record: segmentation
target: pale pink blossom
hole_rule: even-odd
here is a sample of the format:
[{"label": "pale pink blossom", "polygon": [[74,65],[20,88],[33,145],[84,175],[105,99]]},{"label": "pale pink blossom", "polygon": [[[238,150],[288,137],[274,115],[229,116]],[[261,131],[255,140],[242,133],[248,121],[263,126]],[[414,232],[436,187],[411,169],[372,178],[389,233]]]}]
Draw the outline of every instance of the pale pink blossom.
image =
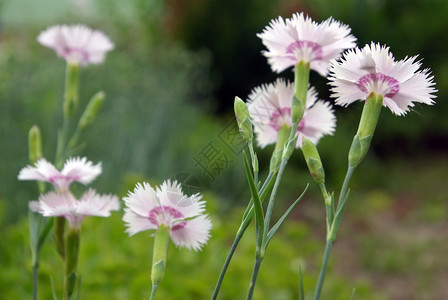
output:
[{"label": "pale pink blossom", "polygon": [[109,217],[112,210],[119,210],[120,206],[117,196],[111,195],[99,195],[93,189],[89,189],[78,201],[70,192],[61,193],[51,192],[40,196],[38,201],[31,201],[29,205],[30,209],[41,214],[46,217],[57,216],[67,218],[70,228],[79,228],[83,219],[87,216]]},{"label": "pale pink blossom", "polygon": [[77,157],[75,158],[69,158],[65,163],[61,171],[59,171],[50,163],[43,158],[36,162],[35,167],[31,166],[27,166],[20,171],[18,177],[19,180],[33,180],[49,182],[53,184],[56,191],[61,192],[67,191],[71,183],[75,181],[85,185],[91,182],[102,172],[101,163],[95,165],[84,157],[82,158]]},{"label": "pale pink blossom", "polygon": [[332,61],[329,79],[331,82],[333,95],[336,99],[336,104],[346,106],[357,100],[365,100],[368,96],[372,92],[383,97],[383,105],[387,107],[396,115],[403,115],[413,107],[415,102],[431,105],[435,103],[433,100],[436,96],[432,94],[437,91],[434,87],[433,77],[428,69],[419,70],[421,63],[416,60],[417,56],[406,58],[396,62],[388,47],[373,43],[367,45],[362,49],[357,48],[346,52],[340,62]]},{"label": "pale pink blossom", "polygon": [[[254,88],[248,98],[248,108],[251,116],[258,145],[262,148],[270,144],[274,144],[277,139],[278,131],[285,125],[292,126],[291,113],[291,106],[294,93],[294,88],[292,84],[282,79],[278,79],[273,83],[267,84]],[[298,135],[298,139],[296,147],[301,147],[304,136],[315,144],[325,135],[333,135],[336,124],[336,118],[330,104],[324,101],[318,100],[316,91],[312,87],[307,91],[306,109],[300,122],[297,129]]]},{"label": "pale pink blossom", "polygon": [[198,193],[191,196],[183,194],[180,184],[175,181],[173,182],[167,180],[156,191],[147,183],[137,184],[133,192],[129,192],[128,197],[123,198],[127,207],[124,214],[123,219],[127,227],[127,232],[131,235],[147,230],[156,230],[159,226],[163,225],[170,228],[170,236],[175,245],[191,249],[198,250],[206,243],[210,236],[211,223],[210,219],[205,212],[205,202],[201,200],[202,196]]},{"label": "pale pink blossom", "polygon": [[330,18],[319,24],[307,16],[302,13],[296,13],[289,19],[284,20],[282,17],[272,20],[269,25],[258,36],[269,51],[261,52],[267,57],[273,71],[278,73],[302,61],[310,63],[310,68],[316,71],[323,76],[327,75],[330,60],[339,58],[343,50],[355,47],[356,38],[350,34],[351,30],[349,26],[345,25],[340,22]]},{"label": "pale pink blossom", "polygon": [[106,53],[114,48],[114,45],[106,35],[100,31],[93,30],[84,25],[75,25],[71,26],[65,25],[59,25],[51,27],[40,33],[37,39],[39,43],[56,51],[57,54],[68,62],[73,63],[78,63],[82,65],[95,64],[99,64],[104,61]]}]

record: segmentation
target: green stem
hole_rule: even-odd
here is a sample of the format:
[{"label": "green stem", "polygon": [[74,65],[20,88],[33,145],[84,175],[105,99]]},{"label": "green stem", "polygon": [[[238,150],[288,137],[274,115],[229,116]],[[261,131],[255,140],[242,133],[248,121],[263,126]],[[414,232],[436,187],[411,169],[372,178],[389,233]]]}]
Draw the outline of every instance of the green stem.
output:
[{"label": "green stem", "polygon": [[58,134],[57,145],[55,162],[56,164],[56,168],[61,169],[64,161],[64,157],[66,149],[66,142],[69,130],[69,119],[68,119],[64,117],[62,128],[59,132]]},{"label": "green stem", "polygon": [[265,217],[265,226],[264,228],[265,236],[269,230],[270,223],[270,219],[272,215],[274,205],[279,185],[280,184],[283,173],[288,160],[286,159],[282,159],[278,173],[268,204]]},{"label": "green stem", "polygon": [[320,272],[315,292],[314,299],[314,300],[318,300],[320,297],[321,292],[325,277],[328,263],[333,243],[332,241],[328,240],[327,241],[322,266]]},{"label": "green stem", "polygon": [[150,297],[149,299],[152,300],[156,299],[155,298],[156,293],[158,286],[158,285],[153,284],[152,287]]},{"label": "green stem", "polygon": [[79,254],[80,237],[80,233],[79,228],[70,228],[67,234],[66,243],[66,252],[65,267],[64,288],[64,292],[67,300],[71,300],[70,299],[73,293],[77,278],[77,270]]},{"label": "green stem", "polygon": [[334,216],[334,203],[331,199],[330,196],[327,191],[325,183],[324,182],[320,184],[319,184],[322,194],[324,198],[324,201],[326,209],[326,214],[327,232],[331,231],[330,230],[330,227],[332,223]]},{"label": "green stem", "polygon": [[346,199],[349,183],[354,171],[355,167],[349,167],[347,171],[341,191],[339,196],[336,215],[337,215],[332,221],[332,225],[329,231],[327,227],[327,233],[326,246],[323,261],[315,291],[314,300],[318,300],[320,296],[324,281],[326,273],[327,267],[331,252],[332,246],[336,239],[340,224],[341,219],[342,219],[345,207],[344,203]]},{"label": "green stem", "polygon": [[65,222],[66,222],[64,217],[53,217],[55,218],[54,227],[54,235],[56,246],[57,251],[61,257],[64,262],[65,260],[65,243],[64,239],[65,233]]},{"label": "green stem", "polygon": [[351,167],[349,166],[344,180],[338,200],[337,211],[341,209],[341,207],[342,203],[346,196],[349,184],[350,181],[352,176],[355,169],[355,167]]},{"label": "green stem", "polygon": [[254,289],[258,274],[259,270],[262,260],[262,258],[256,258],[252,274],[249,288],[246,300],[251,300],[253,296]]},{"label": "green stem", "polygon": [[216,285],[211,298],[213,300],[217,299],[218,294],[220,289],[225,275],[231,260],[236,249],[242,237],[245,230],[244,228],[243,233],[239,234],[239,231],[237,234],[234,240],[230,250],[228,254],[223,267],[220,273],[217,284]]},{"label": "green stem", "polygon": [[[252,199],[251,199],[245,213],[245,218],[243,219],[239,229],[238,230],[235,238],[231,247],[219,276],[218,280],[213,292],[211,299],[213,300],[217,299],[218,294],[220,290],[223,280],[229,265],[235,251],[239,243],[245,232],[252,220],[254,216],[253,206]],[[260,190],[260,194],[263,194],[268,186],[268,185],[272,178],[275,174],[271,172],[268,175],[268,176]],[[263,201],[263,198],[260,200]]]},{"label": "green stem", "polygon": [[33,283],[32,298],[33,300],[37,300],[38,296],[38,268],[39,270],[38,264],[37,264],[33,266]]},{"label": "green stem", "polygon": [[152,266],[151,275],[152,289],[150,299],[154,299],[156,291],[162,280],[165,272],[170,238],[170,228],[164,225],[160,225],[155,234]]}]

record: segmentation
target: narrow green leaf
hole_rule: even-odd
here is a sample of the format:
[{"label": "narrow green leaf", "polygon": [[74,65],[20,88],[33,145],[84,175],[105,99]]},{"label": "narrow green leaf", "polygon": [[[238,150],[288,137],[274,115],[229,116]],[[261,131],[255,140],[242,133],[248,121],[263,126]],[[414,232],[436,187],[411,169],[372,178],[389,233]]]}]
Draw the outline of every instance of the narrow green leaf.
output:
[{"label": "narrow green leaf", "polygon": [[52,276],[50,276],[50,285],[52,293],[53,300],[58,300],[54,286],[54,282]]},{"label": "narrow green leaf", "polygon": [[258,192],[253,179],[248,160],[245,151],[243,151],[246,173],[250,189],[254,204],[255,211],[255,215],[256,233],[257,246],[261,246],[264,234],[264,216],[262,207]]},{"label": "narrow green leaf", "polygon": [[307,190],[309,186],[309,184],[308,183],[306,187],[300,196],[287,210],[283,215],[271,229],[267,234],[266,245],[268,244],[270,240],[283,222],[292,210],[298,203],[302,198]]},{"label": "narrow green leaf", "polygon": [[299,300],[305,300],[304,291],[303,277],[301,265],[299,268]]},{"label": "narrow green leaf", "polygon": [[44,223],[45,224],[44,227],[40,233],[38,243],[39,248],[41,248],[45,240],[52,228],[53,228],[54,218],[49,218],[43,217]]},{"label": "narrow green leaf", "polygon": [[345,197],[342,201],[343,201],[339,207],[337,210],[332,223],[331,230],[329,233],[328,238],[329,239],[333,241],[336,239],[336,236],[342,221],[346,205],[347,205],[347,201],[349,197],[350,193],[350,189],[348,189],[348,190]]},{"label": "narrow green leaf", "polygon": [[80,298],[81,291],[82,277],[80,274],[77,282],[77,284],[76,295],[75,300],[79,300]]},{"label": "narrow green leaf", "polygon": [[355,292],[356,292],[356,288],[353,288],[352,293],[350,299],[351,300],[355,299],[354,298]]}]

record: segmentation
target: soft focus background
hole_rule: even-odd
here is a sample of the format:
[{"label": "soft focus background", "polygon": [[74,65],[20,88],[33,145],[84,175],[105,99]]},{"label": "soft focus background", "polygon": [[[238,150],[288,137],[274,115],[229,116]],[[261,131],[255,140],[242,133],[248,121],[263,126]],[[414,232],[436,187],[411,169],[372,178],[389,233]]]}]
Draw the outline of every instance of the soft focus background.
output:
[{"label": "soft focus background", "polygon": [[[319,22],[331,16],[351,26],[360,46],[373,41],[389,45],[396,58],[419,55],[425,68],[431,68],[439,91],[436,106],[417,106],[405,117],[396,117],[388,110],[383,110],[371,149],[352,181],[352,194],[343,225],[331,259],[322,299],[348,299],[352,290],[356,286],[356,299],[448,299],[448,211],[446,187],[448,182],[448,62],[447,57],[448,1],[442,0],[305,0],[301,1],[283,0],[135,0],[131,1],[93,0],[54,1],[4,0],[0,2],[0,266],[0,299],[25,299],[31,297],[30,253],[28,244],[27,201],[37,197],[35,182],[17,182],[17,174],[27,163],[27,133],[32,124],[38,124],[43,132],[45,157],[53,161],[57,129],[60,125],[65,62],[35,41],[38,33],[50,25],[83,23],[105,32],[115,43],[116,49],[108,54],[105,64],[82,69],[81,78],[81,107],[99,89],[107,93],[106,103],[91,131],[85,137],[88,146],[80,153],[95,162],[102,161],[104,172],[92,185],[100,191],[124,196],[137,181],[148,180],[155,185],[168,178],[176,178],[200,189],[207,201],[214,225],[210,242],[200,253],[170,248],[167,275],[159,289],[158,299],[208,299],[249,198],[240,155],[224,149],[219,137],[232,124],[234,95],[245,98],[253,87],[276,79],[260,51],[264,48],[256,35],[276,16],[290,17],[294,12],[303,11]],[[273,240],[261,269],[254,299],[298,299],[298,270],[301,265],[305,275],[305,287],[308,298],[312,294],[324,248],[324,206],[319,192],[307,171],[301,153],[297,150],[287,167],[277,208],[279,213],[300,194],[309,181],[311,189]],[[127,238],[120,212],[107,219],[89,217],[84,221],[79,269],[83,276],[82,299],[142,299],[148,297],[152,240],[146,232]],[[345,173],[347,152],[362,109],[362,103],[357,103],[346,109],[336,107],[338,125],[335,136],[324,138],[319,145],[330,189],[338,191]],[[248,285],[254,254],[254,233],[251,227],[237,252],[223,284],[221,299],[243,299]],[[40,299],[51,299],[50,278],[54,280],[57,291],[61,284],[62,270],[50,236],[42,250]],[[228,159],[220,171],[213,171],[213,181],[195,162],[210,145],[219,146]],[[323,99],[329,99],[327,80],[312,72],[311,81]],[[261,170],[266,171],[272,147],[259,151]],[[279,75],[292,79],[292,72],[288,70]]]}]

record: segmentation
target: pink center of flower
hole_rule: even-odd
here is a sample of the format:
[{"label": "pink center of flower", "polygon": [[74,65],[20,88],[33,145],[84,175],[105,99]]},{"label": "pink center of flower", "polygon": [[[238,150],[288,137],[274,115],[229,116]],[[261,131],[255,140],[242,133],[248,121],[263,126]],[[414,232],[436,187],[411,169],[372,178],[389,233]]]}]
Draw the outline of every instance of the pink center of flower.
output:
[{"label": "pink center of flower", "polygon": [[69,59],[76,60],[76,61],[84,63],[89,61],[89,53],[83,49],[77,48],[63,48],[62,51],[61,56],[62,56],[67,59]]},{"label": "pink center of flower", "polygon": [[[399,82],[395,79],[382,73],[376,72],[378,73],[371,73],[363,76],[357,81],[357,85],[360,90],[366,93],[372,92],[372,90],[381,93],[386,89],[384,96],[390,98],[399,92]],[[371,83],[373,86],[368,87]],[[385,86],[381,84],[387,85]]]},{"label": "pink center of flower", "polygon": [[287,47],[286,52],[286,53],[291,54],[293,54],[296,50],[300,50],[304,52],[307,50],[311,52],[312,56],[311,58],[317,60],[322,59],[323,51],[322,52],[322,47],[318,44],[314,42],[308,41],[304,40],[306,41],[296,41],[292,43]]},{"label": "pink center of flower", "polygon": [[169,226],[173,232],[174,231],[178,230],[186,226],[187,222],[184,221],[180,222],[175,222],[173,227],[172,225],[175,220],[184,218],[183,214],[174,208],[167,206],[157,206],[150,211],[148,215],[148,220],[154,225],[158,226],[162,224]]},{"label": "pink center of flower", "polygon": [[[291,126],[291,108],[289,108],[285,107],[277,110],[271,115],[269,125],[278,132],[282,126],[286,124],[287,125]],[[305,123],[303,118],[299,123],[297,129],[297,131],[302,131],[305,126]]]}]

